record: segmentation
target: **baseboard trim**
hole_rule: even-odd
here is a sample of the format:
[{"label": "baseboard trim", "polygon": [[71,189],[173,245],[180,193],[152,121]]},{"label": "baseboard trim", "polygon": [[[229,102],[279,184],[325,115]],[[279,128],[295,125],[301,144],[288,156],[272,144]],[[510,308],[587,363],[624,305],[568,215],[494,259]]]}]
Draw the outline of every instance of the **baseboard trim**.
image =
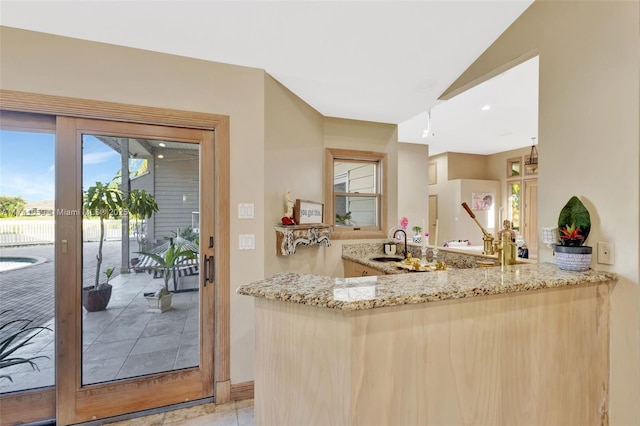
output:
[{"label": "baseboard trim", "polygon": [[248,382],[239,383],[235,384],[232,384],[230,393],[231,401],[250,399],[254,398],[254,381],[250,381]]}]

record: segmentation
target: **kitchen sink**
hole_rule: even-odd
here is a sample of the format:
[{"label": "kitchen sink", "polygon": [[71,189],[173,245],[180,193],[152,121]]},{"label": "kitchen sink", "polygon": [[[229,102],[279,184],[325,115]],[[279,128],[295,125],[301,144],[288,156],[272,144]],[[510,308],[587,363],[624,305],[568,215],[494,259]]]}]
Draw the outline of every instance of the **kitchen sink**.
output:
[{"label": "kitchen sink", "polygon": [[373,257],[369,259],[370,261],[383,262],[395,262],[402,261],[404,258],[401,256],[388,256],[384,255],[386,256],[379,256]]}]

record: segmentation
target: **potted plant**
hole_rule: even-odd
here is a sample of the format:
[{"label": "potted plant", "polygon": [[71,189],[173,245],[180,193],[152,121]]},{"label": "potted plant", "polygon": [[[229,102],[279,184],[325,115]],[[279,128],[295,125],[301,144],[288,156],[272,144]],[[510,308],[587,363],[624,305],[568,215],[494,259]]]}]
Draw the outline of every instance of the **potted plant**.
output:
[{"label": "potted plant", "polygon": [[339,225],[343,225],[347,226],[351,224],[351,211],[347,212],[343,215],[336,213],[336,224]]},{"label": "potted plant", "polygon": [[106,309],[111,296],[112,286],[107,283],[99,283],[101,266],[103,258],[102,253],[104,237],[104,219],[115,218],[120,217],[124,205],[123,202],[122,193],[115,182],[107,184],[96,182],[96,184],[88,189],[85,198],[83,205],[86,215],[98,215],[100,222],[100,234],[98,250],[96,257],[97,262],[96,267],[95,281],[94,285],[83,287],[83,305],[87,311],[92,312]]},{"label": "potted plant", "polygon": [[94,290],[94,286],[84,287],[83,290],[83,295],[82,302],[85,309],[89,312],[94,312],[106,309],[111,297],[112,287],[108,282],[115,271],[114,267],[108,269],[103,273],[106,277],[106,282],[99,287],[98,290]]},{"label": "potted plant", "polygon": [[414,231],[413,242],[416,243],[421,243],[422,239],[421,235],[422,229],[422,227],[418,226],[413,226],[412,229]]},{"label": "potted plant", "polygon": [[[0,369],[8,368],[15,365],[28,364],[35,370],[39,370],[35,360],[44,358],[48,360],[48,356],[36,356],[24,358],[16,355],[16,352],[32,344],[31,340],[45,330],[51,331],[51,328],[40,326],[30,326],[32,320],[22,319],[17,319],[13,320],[9,320],[0,325],[0,336],[3,331],[9,332],[7,336],[2,338],[0,342]],[[0,374],[0,379],[6,379],[13,381],[10,375],[6,374]],[[7,315],[11,310],[0,311],[0,316]]]},{"label": "potted plant", "polygon": [[171,309],[171,302],[173,294],[169,292],[169,282],[179,266],[188,259],[196,259],[198,256],[196,252],[190,249],[184,249],[182,243],[176,245],[172,242],[164,253],[156,253],[140,252],[140,254],[147,256],[154,260],[158,264],[154,267],[161,271],[164,282],[164,286],[155,292],[144,293],[145,298],[148,300],[150,309],[149,310],[153,312],[164,312]]},{"label": "potted plant", "polygon": [[558,225],[560,244],[555,246],[556,263],[560,269],[575,271],[586,271],[591,267],[592,247],[583,245],[588,237],[591,225],[589,212],[581,201],[574,195],[561,210],[558,221]]}]

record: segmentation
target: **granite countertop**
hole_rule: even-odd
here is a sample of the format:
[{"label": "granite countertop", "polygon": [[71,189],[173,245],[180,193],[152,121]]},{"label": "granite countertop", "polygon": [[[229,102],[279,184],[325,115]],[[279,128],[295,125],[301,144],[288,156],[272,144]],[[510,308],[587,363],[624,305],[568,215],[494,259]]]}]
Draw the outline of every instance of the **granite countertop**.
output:
[{"label": "granite countertop", "polygon": [[[382,262],[370,260],[378,256],[384,256],[382,249],[382,243],[367,243],[347,244],[343,245],[342,259],[353,261],[378,270],[386,274],[397,274],[414,273],[405,269],[398,268],[392,262]],[[465,252],[453,249],[445,248],[439,248],[437,258],[437,262],[444,262],[448,268],[476,268],[479,260],[494,262],[497,266],[497,255],[489,256],[478,253]],[[416,258],[421,258],[421,246],[413,244],[408,246],[408,251]],[[434,246],[428,246],[428,259],[432,260]],[[397,244],[397,249],[399,254],[403,249],[403,244]],[[518,263],[525,263],[522,259],[518,259]],[[399,255],[400,261],[403,256]]]},{"label": "granite countertop", "polygon": [[553,263],[540,263],[538,264],[526,264],[488,268],[454,269],[442,271],[350,278],[340,278],[300,274],[288,272],[278,274],[265,280],[241,286],[237,290],[238,294],[346,311],[350,311],[464,298],[496,294],[506,294],[539,289],[616,281],[617,277],[614,273],[591,270],[584,272],[562,271]]}]

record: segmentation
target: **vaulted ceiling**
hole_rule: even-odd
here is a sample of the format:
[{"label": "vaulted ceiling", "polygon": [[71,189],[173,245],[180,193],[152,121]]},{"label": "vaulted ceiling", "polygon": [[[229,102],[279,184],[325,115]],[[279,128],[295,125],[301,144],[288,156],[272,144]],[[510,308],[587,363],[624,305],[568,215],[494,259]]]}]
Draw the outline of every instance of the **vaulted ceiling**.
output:
[{"label": "vaulted ceiling", "polygon": [[[528,145],[537,125],[537,62],[534,73],[511,71],[489,83],[484,91],[471,90],[439,105],[438,97],[533,1],[492,1],[105,1],[1,1],[0,25],[221,62],[263,69],[325,116],[399,124],[400,142],[429,143],[431,153],[447,151],[489,153],[509,148]],[[429,108],[431,113],[431,139],[423,137]],[[487,104],[495,105],[487,114],[476,116],[475,110]],[[493,126],[490,114],[497,118],[499,111],[502,124]]]}]

